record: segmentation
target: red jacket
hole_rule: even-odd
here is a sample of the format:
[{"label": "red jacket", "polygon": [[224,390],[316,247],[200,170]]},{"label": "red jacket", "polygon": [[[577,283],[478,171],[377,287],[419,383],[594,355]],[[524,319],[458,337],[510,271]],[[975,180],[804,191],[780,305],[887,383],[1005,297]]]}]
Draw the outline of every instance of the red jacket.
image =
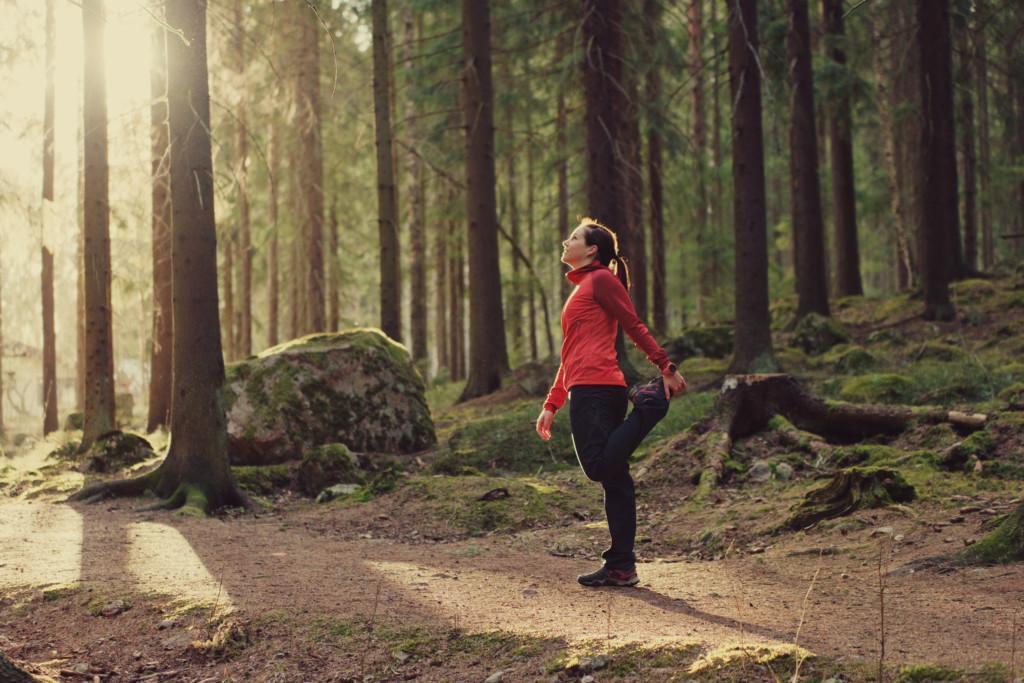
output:
[{"label": "red jacket", "polygon": [[563,335],[560,366],[556,377],[543,406],[554,413],[564,404],[568,391],[575,385],[598,385],[625,386],[624,378],[619,366],[614,346],[619,324],[638,347],[644,351],[652,364],[665,371],[670,362],[666,352],[659,346],[637,315],[626,289],[616,275],[606,266],[594,262],[586,266],[569,271],[566,276],[576,286],[568,298],[562,311],[561,324]]}]

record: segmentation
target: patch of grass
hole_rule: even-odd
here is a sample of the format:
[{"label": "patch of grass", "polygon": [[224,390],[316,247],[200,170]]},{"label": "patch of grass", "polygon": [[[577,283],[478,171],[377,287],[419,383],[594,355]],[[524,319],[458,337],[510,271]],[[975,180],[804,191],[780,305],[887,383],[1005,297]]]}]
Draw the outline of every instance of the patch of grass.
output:
[{"label": "patch of grass", "polygon": [[913,396],[915,389],[913,382],[904,376],[889,373],[867,374],[851,378],[843,383],[839,392],[841,398],[848,401],[871,403],[906,403]]}]

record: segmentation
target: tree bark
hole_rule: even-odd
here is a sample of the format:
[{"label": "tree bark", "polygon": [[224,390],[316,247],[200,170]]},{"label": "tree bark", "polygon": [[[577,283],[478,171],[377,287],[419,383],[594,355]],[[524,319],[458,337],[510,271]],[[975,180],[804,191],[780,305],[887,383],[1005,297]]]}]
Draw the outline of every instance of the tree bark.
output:
[{"label": "tree bark", "polygon": [[[535,145],[532,107],[528,107],[525,113],[527,137],[528,142],[527,147],[527,252],[532,263],[535,259]],[[537,283],[530,279],[527,285],[528,309],[528,332],[530,352],[530,357],[533,361],[538,359],[537,305],[536,299]],[[528,88],[531,81],[528,77]]]},{"label": "tree bark", "polygon": [[[516,159],[518,152],[514,135],[515,125],[512,98],[504,98],[503,115],[508,139],[503,151],[507,184],[507,226],[513,243],[510,247],[512,270],[512,275],[507,294],[507,323],[512,350],[518,354],[522,354],[523,336],[523,300],[521,294],[521,264],[515,249],[520,243],[520,227],[517,168]],[[513,82],[507,60],[504,64],[504,80],[509,83]],[[511,53],[512,47],[507,45],[505,49]]]},{"label": "tree bark", "polygon": [[732,161],[735,246],[735,314],[736,326],[730,372],[772,371],[776,366],[772,348],[768,294],[767,238],[760,70],[756,57],[759,46],[756,0],[738,0],[731,4],[728,22],[730,83],[732,111]]},{"label": "tree bark", "polygon": [[961,152],[963,175],[963,210],[964,264],[967,273],[976,272],[978,263],[977,236],[977,224],[976,169],[977,165],[975,139],[973,89],[973,63],[967,25],[957,29],[957,39],[960,55],[958,63],[958,88],[961,129]]},{"label": "tree bark", "polygon": [[339,239],[339,225],[335,203],[332,202],[329,212],[329,248],[327,260],[328,264],[328,331],[338,331],[340,327],[340,264],[338,259]]},{"label": "tree bark", "polygon": [[102,0],[82,0],[84,47],[84,82],[85,102],[83,108],[84,177],[84,241],[85,387],[84,426],[80,451],[85,452],[99,436],[115,428],[111,294],[111,265],[109,224],[107,138],[107,117],[104,50],[104,4]]},{"label": "tree bark", "polygon": [[921,279],[924,286],[925,318],[932,320],[952,320],[955,316],[955,310],[949,295],[949,282],[957,275],[959,258],[953,245],[959,245],[955,140],[949,0],[917,0],[919,58],[921,63],[920,96],[923,118],[922,134],[920,140],[921,158],[918,173],[921,196],[929,198],[923,203],[918,231],[921,261]]},{"label": "tree bark", "polygon": [[631,292],[637,313],[645,321],[648,316],[648,289],[646,243],[646,233],[643,208],[644,187],[643,176],[642,143],[640,133],[641,105],[639,99],[637,79],[630,70],[623,69],[623,78],[627,93],[627,107],[623,121],[622,148],[625,157],[620,163],[625,177],[626,209],[625,240],[619,237],[620,251],[629,261],[632,284]]},{"label": "tree bark", "polygon": [[467,383],[460,397],[460,402],[490,393],[501,387],[501,375],[508,369],[498,252],[495,186],[493,104],[490,34],[490,0],[462,0],[462,38],[464,65],[462,76],[462,96],[466,142],[466,213],[469,224],[468,254],[469,258],[470,334]]},{"label": "tree bark", "polygon": [[268,253],[268,346],[276,346],[279,340],[279,312],[280,290],[279,263],[279,222],[278,193],[280,177],[279,130],[277,123],[272,121],[270,130],[269,173],[269,219],[271,232]]},{"label": "tree bark", "polygon": [[223,241],[223,267],[222,282],[224,302],[224,313],[221,321],[222,327],[221,331],[224,347],[225,359],[230,362],[235,360],[237,356],[234,342],[235,338],[235,307],[234,272],[235,234],[233,226],[228,225]]},{"label": "tree bark", "polygon": [[827,262],[825,257],[824,234],[818,166],[818,151],[815,119],[809,25],[807,0],[787,0],[789,25],[787,41],[790,70],[790,169],[792,222],[798,302],[796,315],[798,319],[810,313],[829,316]]},{"label": "tree bark", "polygon": [[[695,180],[694,199],[696,204],[694,216],[694,229],[696,236],[698,268],[698,293],[696,299],[696,313],[699,320],[708,320],[707,308],[712,292],[709,263],[707,170],[706,155],[707,141],[703,49],[703,31],[702,0],[691,0],[688,9],[689,63],[691,90],[692,143]],[[653,0],[647,0],[651,5]]]},{"label": "tree bark", "polygon": [[[557,90],[555,129],[557,190],[557,217],[556,226],[557,232],[556,245],[569,237],[569,206],[568,163],[569,153],[567,135],[567,111],[564,79],[560,79]],[[560,68],[571,48],[569,32],[562,31],[556,39],[556,65]],[[570,284],[559,269],[559,277],[561,300],[567,298],[570,290]]]},{"label": "tree bark", "polygon": [[710,22],[712,27],[712,54],[715,55],[714,61],[712,91],[712,160],[714,192],[710,207],[712,213],[711,226],[711,246],[710,279],[717,295],[715,301],[717,313],[726,298],[721,294],[723,278],[722,273],[723,264],[722,247],[725,225],[725,191],[722,172],[723,160],[721,140],[721,130],[720,75],[717,25],[718,21],[717,9],[720,4],[712,0]]},{"label": "tree bark", "polygon": [[[978,147],[979,155],[978,176],[980,192],[979,215],[982,237],[982,266],[986,271],[993,267],[995,260],[992,217],[991,178],[991,157],[988,98],[988,64],[986,38],[983,24],[979,22],[972,28],[975,48],[975,63],[978,106],[977,112],[978,124]],[[985,0],[976,0],[976,13],[980,18],[985,16]]]},{"label": "tree bark", "polygon": [[[426,249],[423,164],[418,155],[410,151],[407,157],[408,187],[408,233],[410,249],[410,324],[412,355],[414,362],[427,358],[428,321],[427,316]],[[408,5],[404,11],[405,51],[404,60],[407,77],[406,119],[407,134],[410,147],[415,148],[419,142],[418,105],[411,86],[416,82],[416,69],[414,63],[413,47],[419,34],[414,20],[412,6]]]},{"label": "tree bark", "polygon": [[2,652],[0,652],[0,683],[34,683],[37,679],[21,668],[16,665]]},{"label": "tree bark", "polygon": [[298,7],[298,48],[300,53],[296,61],[298,66],[296,96],[299,147],[301,158],[298,171],[299,182],[302,189],[302,219],[305,225],[306,242],[304,252],[306,281],[303,295],[307,312],[303,317],[302,334],[320,332],[325,329],[325,289],[323,243],[324,206],[323,183],[323,157],[322,153],[319,52],[319,27],[316,0],[307,0]]},{"label": "tree bark", "polygon": [[169,176],[169,140],[167,102],[166,31],[162,24],[155,23],[153,29],[150,79],[151,95],[150,121],[151,131],[152,210],[153,316],[150,352],[150,373],[147,431],[151,432],[161,426],[169,426],[171,398],[173,332],[172,323],[171,219]]},{"label": "tree bark", "polygon": [[41,250],[42,265],[41,288],[42,300],[43,374],[43,403],[44,415],[43,432],[44,436],[59,429],[57,402],[56,347],[54,320],[54,268],[52,252],[44,246]]},{"label": "tree bark", "polygon": [[238,291],[239,319],[237,333],[236,353],[239,358],[252,356],[252,248],[248,177],[248,132],[246,62],[244,45],[246,36],[242,0],[234,0],[234,47],[238,80],[239,99],[236,112],[237,124],[237,170],[239,223],[238,242],[238,254],[240,258],[239,283]]},{"label": "tree bark", "polygon": [[388,9],[386,0],[372,0],[373,41],[373,87],[376,139],[378,218],[380,249],[380,301],[381,329],[392,339],[401,341],[401,311],[400,297],[401,287],[398,244],[397,204],[392,151],[392,130],[388,72],[390,65],[387,34]]},{"label": "tree bark", "polygon": [[54,129],[55,107],[55,86],[54,82],[55,68],[55,52],[56,30],[54,14],[54,0],[46,0],[45,12],[46,16],[45,69],[46,68],[44,102],[43,140],[42,152],[43,172],[42,198],[52,202],[54,197]]},{"label": "tree bark", "polygon": [[[458,222],[452,217],[448,223],[448,231],[450,246],[449,280],[451,309],[450,322],[451,327],[450,331],[451,375],[453,380],[463,380],[466,375],[464,312],[465,291],[464,274],[464,240],[458,229]],[[454,193],[450,199],[454,201]]]},{"label": "tree bark", "polygon": [[[860,271],[859,242],[858,238],[853,150],[852,105],[848,88],[843,86],[830,104],[829,129],[833,211],[835,230],[835,243],[836,295],[840,297],[864,295]],[[827,55],[839,69],[846,70],[845,33],[843,17],[843,4],[841,0],[823,0],[822,9],[827,39]]]},{"label": "tree bark", "polygon": [[[449,261],[447,227],[447,222],[439,219],[434,221],[434,274],[435,304],[434,333],[438,368],[447,368],[450,377],[452,372],[450,349],[450,337],[448,324],[449,292],[448,281]],[[450,203],[447,209],[451,209]]]}]

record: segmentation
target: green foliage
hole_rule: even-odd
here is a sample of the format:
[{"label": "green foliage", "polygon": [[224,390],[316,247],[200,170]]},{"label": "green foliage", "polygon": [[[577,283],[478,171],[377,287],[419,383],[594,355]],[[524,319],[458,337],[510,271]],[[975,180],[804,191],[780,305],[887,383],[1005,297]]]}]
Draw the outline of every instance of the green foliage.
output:
[{"label": "green foliage", "polygon": [[1020,504],[1011,514],[1006,516],[996,528],[976,543],[963,550],[958,557],[958,561],[963,564],[1000,564],[1024,560],[1024,504]]},{"label": "green foliage", "polygon": [[800,319],[790,340],[790,345],[801,349],[806,353],[813,355],[820,355],[838,344],[850,341],[850,336],[847,330],[835,319],[814,313],[810,313]]},{"label": "green foliage", "polygon": [[842,384],[839,395],[844,400],[857,402],[878,403],[906,403],[914,393],[914,384],[904,376],[888,373],[880,374],[868,374],[850,378]]},{"label": "green foliage", "polygon": [[267,465],[265,466],[233,466],[231,469],[236,482],[243,490],[262,495],[270,495],[285,489],[292,483],[293,469],[290,465]]}]

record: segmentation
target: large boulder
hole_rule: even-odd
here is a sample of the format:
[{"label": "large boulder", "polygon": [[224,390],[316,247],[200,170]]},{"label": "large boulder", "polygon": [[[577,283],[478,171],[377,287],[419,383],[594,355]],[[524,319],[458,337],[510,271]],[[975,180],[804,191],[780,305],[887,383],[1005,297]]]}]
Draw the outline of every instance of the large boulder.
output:
[{"label": "large boulder", "polygon": [[225,384],[230,459],[234,465],[261,465],[301,459],[306,453],[323,444],[340,443],[357,452],[413,452],[429,448],[437,442],[426,398],[424,383],[405,348],[376,329],[355,329],[334,333],[315,334],[278,345],[253,358],[228,366]]}]

